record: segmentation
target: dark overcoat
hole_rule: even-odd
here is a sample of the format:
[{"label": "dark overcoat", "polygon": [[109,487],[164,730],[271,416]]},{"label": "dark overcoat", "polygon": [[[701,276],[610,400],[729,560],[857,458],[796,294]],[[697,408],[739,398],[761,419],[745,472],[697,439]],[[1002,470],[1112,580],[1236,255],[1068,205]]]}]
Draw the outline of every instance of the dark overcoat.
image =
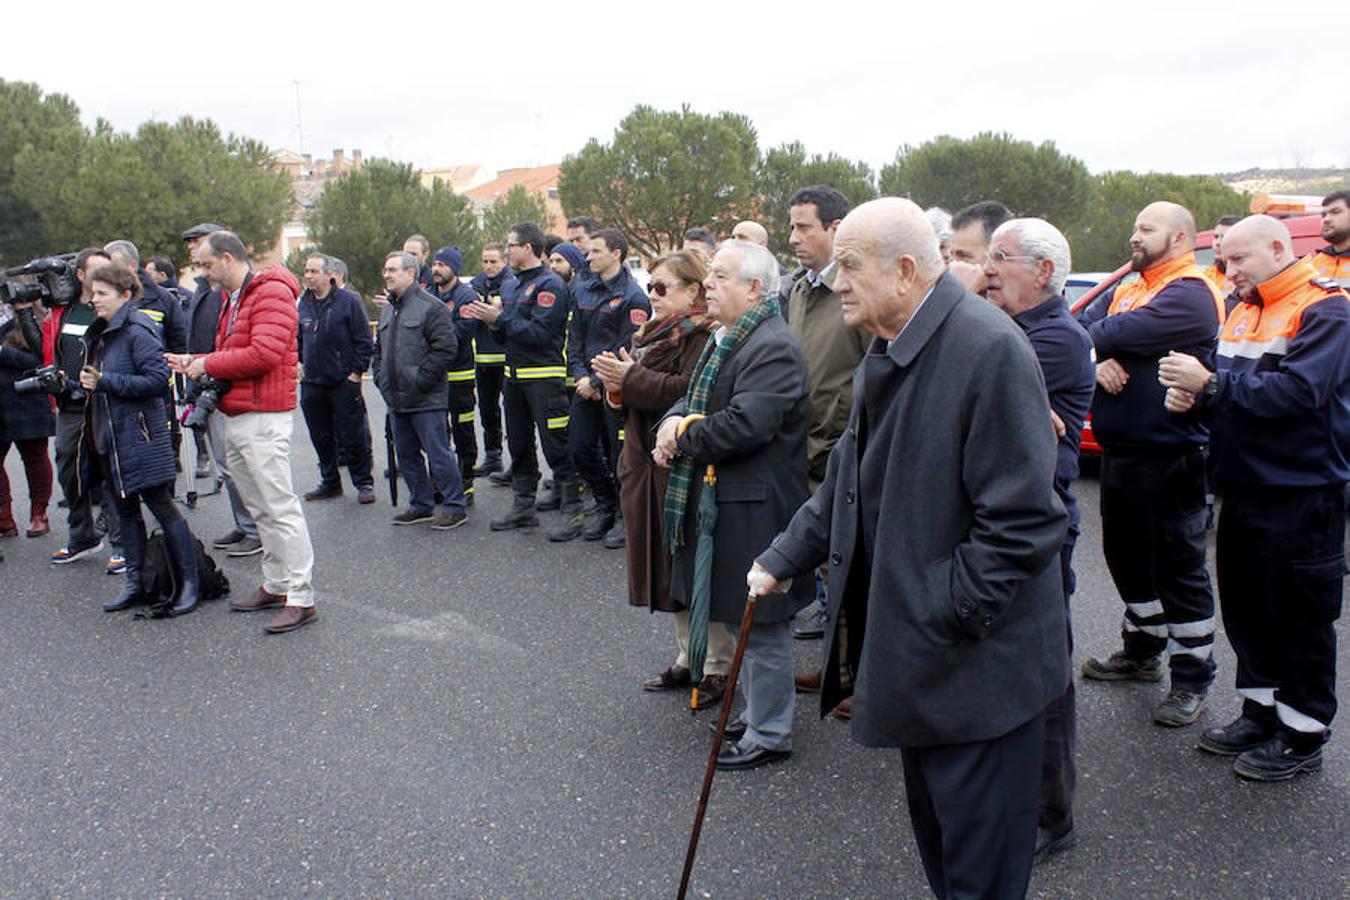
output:
[{"label": "dark overcoat", "polygon": [[162,328],[129,301],[110,320],[98,336],[93,366],[102,373],[88,405],[96,448],[107,457],[117,495],[124,498],[161,484],[172,483],[176,476],[176,460],[170,436],[169,413],[163,397],[171,375],[163,356]]},{"label": "dark overcoat", "polygon": [[758,561],[775,577],[804,576],[826,559],[830,562],[828,623],[821,710],[831,710],[853,687],[852,736],[867,746],[925,746],[988,740],[1003,735],[1039,714],[1070,683],[1060,569],[1052,565],[1066,533],[1066,514],[1053,489],[1056,443],[1039,364],[1025,336],[1006,315],[944,274],[893,344],[875,339],[857,374],[850,425],[831,454],[824,483]]},{"label": "dark overcoat", "polygon": [[[808,497],[806,442],[809,419],[808,375],[804,358],[785,320],[775,315],[762,322],[722,363],[710,395],[705,419],[692,424],[678,442],[679,452],[694,461],[694,477],[686,514],[684,545],[673,557],[672,596],[685,606],[690,602],[697,535],[697,508],[706,464],[716,465],[718,519],[715,536],[710,619],[740,625],[747,593],[746,575],[755,559]],[[798,579],[787,594],[776,594],[756,604],[756,623],[784,622],[814,598],[814,581],[810,576]],[[674,404],[668,415],[686,415],[685,398]]]},{"label": "dark overcoat", "polygon": [[[50,396],[44,393],[20,395],[15,392],[15,385],[27,372],[42,366],[42,358],[20,340],[18,347],[0,337],[0,442],[8,443],[45,438],[55,434],[55,419]],[[13,328],[19,328],[18,322],[13,322]]]}]

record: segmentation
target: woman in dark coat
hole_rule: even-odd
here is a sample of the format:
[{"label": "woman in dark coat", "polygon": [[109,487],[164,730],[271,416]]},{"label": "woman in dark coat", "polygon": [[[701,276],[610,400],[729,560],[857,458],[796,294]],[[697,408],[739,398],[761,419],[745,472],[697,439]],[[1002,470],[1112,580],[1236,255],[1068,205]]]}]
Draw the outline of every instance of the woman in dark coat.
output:
[{"label": "woman in dark coat", "polygon": [[[678,655],[673,665],[644,682],[644,689],[654,691],[675,689],[690,685],[687,651],[689,626],[687,608],[670,595],[670,557],[664,541],[662,514],[670,470],[653,464],[654,428],[669,407],[685,395],[698,359],[716,322],[707,317],[704,281],[707,271],[702,259],[692,253],[678,252],[661,257],[653,266],[648,289],[654,316],[635,333],[631,352],[606,353],[592,361],[594,371],[605,385],[607,403],[625,413],[623,444],[617,468],[628,559],[629,603],[676,614]],[[724,679],[734,647],[733,631],[716,622],[710,632],[705,678]],[[700,690],[700,706],[711,705],[722,692]]]},{"label": "woman in dark coat", "polygon": [[17,535],[18,527],[12,513],[11,486],[4,467],[11,445],[16,445],[23,463],[28,487],[30,510],[30,524],[26,532],[28,537],[38,537],[49,532],[47,509],[52,492],[53,472],[48,450],[48,440],[55,432],[55,419],[50,397],[47,393],[17,395],[14,385],[25,373],[42,365],[40,324],[35,317],[39,306],[26,306],[8,310],[9,320],[0,325],[0,537]]},{"label": "woman in dark coat", "polygon": [[99,320],[89,331],[95,342],[92,364],[82,370],[79,383],[89,394],[90,431],[122,524],[123,554],[126,561],[126,582],[121,595],[103,606],[106,611],[120,611],[141,600],[140,575],[147,541],[140,505],[143,499],[164,531],[180,588],[170,615],[189,613],[198,604],[198,577],[193,535],[171,500],[176,468],[164,398],[169,372],[158,326],[133,304],[142,289],[135,273],[115,263],[96,268],[90,275],[94,308]]}]

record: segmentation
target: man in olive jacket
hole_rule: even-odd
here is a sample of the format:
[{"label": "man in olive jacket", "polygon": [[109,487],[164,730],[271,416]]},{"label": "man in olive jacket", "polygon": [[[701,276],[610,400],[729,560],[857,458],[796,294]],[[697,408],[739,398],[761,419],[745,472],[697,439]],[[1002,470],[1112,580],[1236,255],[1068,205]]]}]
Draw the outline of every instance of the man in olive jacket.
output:
[{"label": "man in olive jacket", "polygon": [[853,693],[853,737],[864,745],[901,747],[910,815],[929,882],[937,896],[1024,897],[1036,835],[1045,708],[1068,683],[1068,660],[1060,569],[1052,565],[1064,538],[1067,516],[1053,489],[1056,443],[1040,368],[1030,345],[1011,320],[944,273],[936,238],[919,207],[904,199],[886,198],[862,205],[842,222],[835,242],[836,282],[846,321],[877,334],[855,377],[854,404],[848,428],[831,455],[824,483],[752,567],[747,579],[756,593],[773,591],[828,559],[831,572],[822,710]]},{"label": "man in olive jacket", "polygon": [[[457,348],[455,329],[447,305],[417,285],[418,262],[412,254],[400,251],[388,255],[383,272],[390,303],[380,312],[373,363],[374,378],[390,412],[396,448],[397,463],[411,493],[408,509],[393,516],[395,525],[411,525],[429,522],[436,530],[448,530],[466,522],[466,502],[457,460],[450,448],[446,417],[449,406],[448,374]],[[440,516],[434,515],[437,492],[445,503]]]}]

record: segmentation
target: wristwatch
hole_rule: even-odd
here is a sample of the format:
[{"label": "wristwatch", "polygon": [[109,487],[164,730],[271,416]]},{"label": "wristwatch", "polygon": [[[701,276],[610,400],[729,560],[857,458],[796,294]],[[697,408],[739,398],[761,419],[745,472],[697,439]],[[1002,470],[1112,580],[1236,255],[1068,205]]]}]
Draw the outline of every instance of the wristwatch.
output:
[{"label": "wristwatch", "polygon": [[1220,381],[1218,372],[1214,372],[1209,375],[1203,387],[1203,394],[1206,399],[1212,400],[1218,395],[1220,388]]}]

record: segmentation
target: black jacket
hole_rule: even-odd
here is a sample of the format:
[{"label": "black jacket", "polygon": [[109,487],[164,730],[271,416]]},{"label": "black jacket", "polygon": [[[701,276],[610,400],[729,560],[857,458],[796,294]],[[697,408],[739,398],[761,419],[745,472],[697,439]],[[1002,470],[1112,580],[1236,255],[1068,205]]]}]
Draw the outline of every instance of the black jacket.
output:
[{"label": "black jacket", "polygon": [[[503,366],[505,362],[505,349],[500,332],[488,327],[481,327],[475,337],[475,362],[479,365],[488,365]],[[510,269],[504,267],[495,278],[490,278],[484,273],[479,273],[472,278],[470,286],[483,302],[493,302],[494,298],[499,301],[503,292],[509,289],[513,290],[516,279]]]},{"label": "black jacket", "polygon": [[400,297],[391,296],[389,304],[383,309],[378,325],[373,365],[375,382],[391,412],[402,414],[450,409],[447,375],[458,347],[454,328],[447,305],[415,284]]},{"label": "black jacket", "polygon": [[373,352],[373,340],[361,297],[349,290],[331,287],[327,296],[320,300],[308,289],[298,300],[298,355],[303,368],[302,382],[329,387],[340,384],[352,374],[361,375],[369,367]]},{"label": "black jacket", "polygon": [[[716,465],[717,523],[714,544],[711,620],[736,624],[741,621],[747,592],[745,576],[755,558],[808,497],[806,439],[809,416],[808,377],[805,360],[786,322],[778,315],[764,320],[723,362],[709,397],[706,418],[691,425],[677,443],[680,452],[696,464],[685,519],[684,545],[673,557],[671,596],[687,607],[691,599],[697,539],[698,505],[705,465]],[[814,598],[814,579],[808,575],[795,581],[789,594],[768,596],[757,603],[755,622],[783,622]],[[683,397],[666,414],[683,416],[688,410]]]},{"label": "black jacket", "polygon": [[480,320],[463,315],[464,306],[478,299],[478,295],[473,289],[456,278],[446,293],[434,293],[445,304],[450,312],[457,339],[457,350],[450,369],[450,381],[474,383],[475,378],[475,342],[487,328],[482,328]]},{"label": "black jacket", "polygon": [[828,619],[821,707],[827,712],[851,691],[853,696],[853,738],[868,746],[946,745],[993,739],[1023,725],[1064,692],[1070,680],[1061,574],[1054,561],[1064,540],[1067,517],[1053,487],[1057,449],[1044,382],[1028,340],[1006,315],[944,273],[902,333],[890,345],[876,338],[856,374],[850,424],[831,454],[824,483],[758,560],[773,576],[809,580],[814,567],[828,560]]},{"label": "black jacket", "polygon": [[189,353],[187,319],[178,296],[166,290],[151,279],[144,269],[140,269],[137,274],[142,286],[143,295],[136,303],[136,307],[146,313],[149,319],[161,328],[161,335],[166,351],[173,353]]}]

